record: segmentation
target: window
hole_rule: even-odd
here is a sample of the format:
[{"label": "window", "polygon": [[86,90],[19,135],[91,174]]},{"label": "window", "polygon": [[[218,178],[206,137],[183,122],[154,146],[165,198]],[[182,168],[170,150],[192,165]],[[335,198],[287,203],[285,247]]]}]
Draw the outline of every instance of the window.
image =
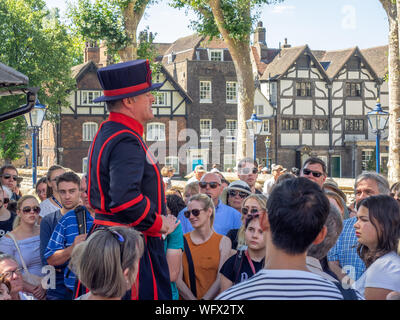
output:
[{"label": "window", "polygon": [[212,49],[214,50],[209,50],[209,60],[212,61],[223,61],[223,50],[218,50]]},{"label": "window", "polygon": [[267,118],[267,120],[262,120],[262,128],[260,133],[261,135],[265,135],[270,134],[270,122]]},{"label": "window", "polygon": [[211,139],[212,121],[213,120],[207,119],[200,119],[200,141],[210,141]]},{"label": "window", "polygon": [[234,154],[224,154],[224,163],[223,168],[224,166],[224,172],[227,172],[229,168],[230,169],[233,170],[236,166],[236,155]]},{"label": "window", "polygon": [[82,128],[83,131],[82,136],[82,141],[92,141],[98,129],[98,124],[94,122],[84,122]]},{"label": "window", "polygon": [[366,150],[362,150],[362,160],[361,164],[362,168],[362,171],[371,170],[375,170],[375,168],[373,166],[376,164],[372,163],[374,155],[374,150],[368,149]]},{"label": "window", "polygon": [[226,139],[229,140],[234,140],[236,139],[237,129],[237,120],[226,120]]},{"label": "window", "polygon": [[200,81],[200,102],[203,103],[210,103],[212,102],[211,87],[211,81]]},{"label": "window", "polygon": [[282,130],[292,131],[293,130],[298,130],[299,126],[298,125],[299,122],[298,119],[282,119]]},{"label": "window", "polygon": [[165,124],[161,123],[148,123],[147,126],[147,131],[146,140],[149,141],[165,141]]},{"label": "window", "polygon": [[297,62],[296,62],[299,69],[309,69],[310,67],[310,58],[307,54],[306,56],[302,56],[298,58]]},{"label": "window", "polygon": [[345,88],[346,92],[345,92],[347,97],[361,97],[361,83],[351,82],[347,83]]},{"label": "window", "polygon": [[81,105],[99,105],[103,103],[95,103],[92,101],[96,98],[100,97],[102,94],[102,92],[100,91],[90,91],[84,90],[86,91],[81,90],[83,91],[80,91],[80,97]]},{"label": "window", "polygon": [[237,103],[237,82],[229,81],[227,82],[226,83],[226,102],[229,103]]},{"label": "window", "polygon": [[258,116],[263,115],[264,115],[264,105],[255,105],[254,108],[255,112]]},{"label": "window", "polygon": [[88,158],[86,157],[82,159],[82,173],[86,173],[87,171],[87,166]]},{"label": "window", "polygon": [[312,129],[312,119],[303,119],[303,130],[307,130],[311,131]]},{"label": "window", "polygon": [[311,86],[311,82],[297,82],[296,85],[296,95],[299,97],[311,97],[312,95]]},{"label": "window", "polygon": [[169,166],[174,168],[175,170],[175,174],[179,174],[179,158],[175,156],[169,156],[165,158],[165,166]]},{"label": "window", "polygon": [[154,91],[153,94],[155,98],[155,100],[153,104],[153,106],[167,106],[168,104],[168,92],[166,92]]},{"label": "window", "polygon": [[362,119],[346,119],[345,122],[345,131],[352,132],[364,132],[364,120]]},{"label": "window", "polygon": [[314,122],[315,126],[315,130],[320,131],[324,131],[328,130],[328,120],[324,119],[315,119]]}]

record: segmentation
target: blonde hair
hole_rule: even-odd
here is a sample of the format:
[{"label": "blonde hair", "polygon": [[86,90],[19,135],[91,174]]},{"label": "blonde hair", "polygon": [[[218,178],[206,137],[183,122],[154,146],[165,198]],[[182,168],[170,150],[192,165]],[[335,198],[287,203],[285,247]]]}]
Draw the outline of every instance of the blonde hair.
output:
[{"label": "blonde hair", "polygon": [[[37,201],[39,203],[37,199],[34,195],[24,195],[18,200],[17,205],[17,211],[20,211],[22,208],[23,201],[24,202],[29,199],[33,199]],[[20,225],[21,219],[19,215],[17,215],[14,220],[13,225],[13,230],[14,230]]]},{"label": "blonde hair", "polygon": [[202,208],[205,210],[212,209],[212,213],[210,219],[210,226],[212,229],[215,215],[215,207],[213,202],[211,198],[205,194],[200,193],[194,195],[189,199],[188,203],[194,201],[198,201],[202,203],[204,207]]},{"label": "blonde hair", "polygon": [[185,185],[184,189],[184,193],[189,192],[195,194],[199,193],[199,183],[200,182],[196,181]]},{"label": "blonde hair", "polygon": [[[109,298],[122,297],[130,288],[126,288],[126,281],[123,273],[125,269],[129,269],[129,276],[132,277],[137,270],[137,263],[143,254],[144,248],[144,243],[140,233],[132,228],[124,227],[109,227],[111,228],[98,229],[85,241],[76,246],[72,253],[69,266],[87,288],[95,295]],[[122,236],[122,241],[117,237]]]},{"label": "blonde hair", "polygon": [[[264,195],[260,194],[254,194],[250,194],[247,198],[246,197],[242,203],[242,209],[248,199],[252,199],[256,200],[259,205],[260,205],[261,209],[266,210],[267,203],[267,199]],[[246,245],[245,237],[246,225],[245,223],[242,223],[242,226],[239,228],[237,236],[238,243],[236,249],[238,250],[242,247]]]}]

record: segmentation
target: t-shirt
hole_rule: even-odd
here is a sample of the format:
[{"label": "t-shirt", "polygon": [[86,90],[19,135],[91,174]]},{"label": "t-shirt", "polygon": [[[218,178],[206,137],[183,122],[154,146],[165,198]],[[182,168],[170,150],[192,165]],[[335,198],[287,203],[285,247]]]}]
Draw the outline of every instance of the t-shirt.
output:
[{"label": "t-shirt", "polygon": [[10,211],[10,216],[8,220],[0,221],[0,240],[7,232],[12,231],[13,227],[13,223],[15,219],[16,215],[14,212]]},{"label": "t-shirt", "polygon": [[360,292],[364,296],[366,287],[377,288],[381,288],[390,290],[395,291],[400,291],[400,256],[393,252],[391,252],[386,254],[379,258],[367,268],[366,272],[354,283],[354,288]]},{"label": "t-shirt", "polygon": [[334,283],[324,279],[320,276],[309,272],[298,270],[280,270],[262,269],[246,281],[237,284],[228,289],[217,296],[216,300],[343,300],[343,296]]},{"label": "t-shirt", "polygon": [[50,200],[50,198],[48,198],[41,202],[40,205],[41,210],[39,215],[43,218],[44,217],[50,213],[54,212],[60,209],[61,208],[57,205],[53,204]]},{"label": "t-shirt", "polygon": [[[247,258],[244,252],[241,253],[241,257],[240,259],[239,252],[238,253],[230,257],[224,264],[221,268],[220,273],[224,275],[224,276],[235,284],[246,280],[254,275],[253,271]],[[258,262],[253,260],[251,260],[253,264],[256,273],[263,268],[264,264],[264,259]]]}]

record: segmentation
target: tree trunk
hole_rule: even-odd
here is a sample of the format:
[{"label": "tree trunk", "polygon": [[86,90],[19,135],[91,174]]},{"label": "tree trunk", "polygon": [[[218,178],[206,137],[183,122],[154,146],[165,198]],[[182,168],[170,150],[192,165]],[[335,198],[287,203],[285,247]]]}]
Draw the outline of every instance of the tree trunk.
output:
[{"label": "tree trunk", "polygon": [[[217,26],[224,40],[227,45],[233,60],[237,76],[238,92],[238,98],[237,121],[238,125],[237,136],[237,141],[236,160],[238,161],[243,158],[250,156],[247,152],[247,137],[246,120],[250,119],[254,106],[254,94],[255,90],[254,85],[254,81],[250,56],[250,35],[248,35],[242,40],[232,39],[224,26],[224,21],[223,12],[221,8],[219,0],[211,0],[210,4],[215,20]],[[243,15],[250,17],[250,9]]]},{"label": "tree trunk", "polygon": [[126,33],[129,39],[129,44],[123,49],[118,52],[121,58],[122,62],[124,62],[132,60],[137,59],[137,29],[143,15],[148,2],[143,3],[141,8],[135,12],[134,8],[137,0],[135,0],[129,3],[123,11],[124,20],[125,28]]},{"label": "tree trunk", "polygon": [[[396,122],[400,115],[400,71],[399,48],[399,18],[400,12],[397,12],[396,5],[391,2],[391,0],[380,0],[388,16],[389,25],[388,74],[389,102],[389,111],[390,115],[389,120],[389,134],[388,138],[389,142],[388,177],[389,184],[392,184],[400,180],[400,130],[400,124]],[[398,8],[400,5],[397,3]]]}]

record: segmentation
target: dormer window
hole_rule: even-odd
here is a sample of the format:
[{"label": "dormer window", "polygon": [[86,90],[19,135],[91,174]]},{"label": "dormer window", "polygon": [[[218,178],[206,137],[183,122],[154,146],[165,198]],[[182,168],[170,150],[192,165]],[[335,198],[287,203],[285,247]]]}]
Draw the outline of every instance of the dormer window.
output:
[{"label": "dormer window", "polygon": [[223,50],[221,49],[210,49],[208,50],[209,60],[212,61],[223,61]]}]

